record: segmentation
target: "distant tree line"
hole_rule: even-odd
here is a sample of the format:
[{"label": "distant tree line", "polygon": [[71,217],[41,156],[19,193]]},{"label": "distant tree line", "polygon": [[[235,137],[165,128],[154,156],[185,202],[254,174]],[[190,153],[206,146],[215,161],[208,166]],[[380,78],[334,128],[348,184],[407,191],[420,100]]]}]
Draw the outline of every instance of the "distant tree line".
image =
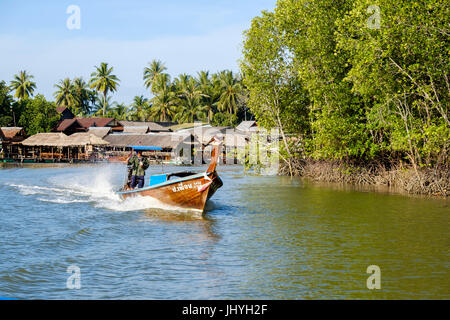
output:
[{"label": "distant tree line", "polygon": [[[249,93],[248,105],[259,124],[269,129],[273,127],[281,128],[285,157],[290,164],[297,157],[329,160],[338,159],[344,160],[359,159],[366,162],[376,159],[386,163],[404,161],[416,168],[449,165],[450,128],[449,116],[450,96],[450,28],[449,8],[437,0],[415,1],[377,1],[377,6],[372,6],[373,1],[363,0],[347,0],[341,1],[279,0],[273,12],[264,11],[260,16],[253,19],[250,29],[246,31],[241,66],[243,82]],[[301,148],[292,145],[292,135],[301,140]]]},{"label": "distant tree line", "polygon": [[54,102],[48,101],[41,95],[33,96],[36,89],[36,84],[33,80],[34,76],[25,71],[20,71],[8,85],[4,80],[0,84],[0,125],[5,126],[17,125],[26,127],[27,133],[32,134],[42,131],[50,131],[59,118],[55,110],[57,106],[68,107],[77,117],[113,117],[119,120],[150,121],[171,121],[181,123],[199,121],[207,122],[217,126],[234,126],[247,117],[251,119],[251,115],[246,108],[247,95],[240,76],[227,70],[212,74],[207,71],[201,71],[195,76],[181,74],[172,81],[163,62],[154,60],[145,67],[143,74],[143,85],[150,91],[151,97],[135,96],[131,104],[111,102],[111,93],[117,91],[120,80],[113,72],[113,68],[103,61],[90,76],[89,81],[85,81],[82,77],[60,79],[55,85]]}]

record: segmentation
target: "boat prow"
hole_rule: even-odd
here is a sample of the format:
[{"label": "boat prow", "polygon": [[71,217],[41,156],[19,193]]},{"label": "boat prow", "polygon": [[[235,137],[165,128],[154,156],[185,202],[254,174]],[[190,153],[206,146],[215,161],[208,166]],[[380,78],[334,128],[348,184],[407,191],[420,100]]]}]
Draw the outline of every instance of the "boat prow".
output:
[{"label": "boat prow", "polygon": [[150,197],[156,199],[162,203],[172,207],[204,213],[206,203],[223,184],[216,171],[217,161],[218,161],[220,144],[216,139],[213,143],[213,150],[211,156],[211,161],[208,169],[204,172],[197,173],[185,171],[166,174],[154,175],[150,177],[150,184],[140,189],[130,189],[125,186],[118,194],[123,199],[140,196],[143,197]]}]

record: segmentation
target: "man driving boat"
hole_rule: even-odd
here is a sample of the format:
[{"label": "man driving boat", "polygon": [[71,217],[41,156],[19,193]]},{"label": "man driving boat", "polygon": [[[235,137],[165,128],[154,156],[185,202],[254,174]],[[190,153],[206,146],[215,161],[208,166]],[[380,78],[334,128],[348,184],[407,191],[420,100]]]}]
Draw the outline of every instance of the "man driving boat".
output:
[{"label": "man driving boat", "polygon": [[142,156],[142,151],[138,149],[137,153],[128,159],[128,166],[130,166],[132,171],[132,175],[130,187],[133,189],[138,185],[138,189],[143,188],[144,184],[145,176],[145,171],[149,166],[149,162],[147,158]]}]

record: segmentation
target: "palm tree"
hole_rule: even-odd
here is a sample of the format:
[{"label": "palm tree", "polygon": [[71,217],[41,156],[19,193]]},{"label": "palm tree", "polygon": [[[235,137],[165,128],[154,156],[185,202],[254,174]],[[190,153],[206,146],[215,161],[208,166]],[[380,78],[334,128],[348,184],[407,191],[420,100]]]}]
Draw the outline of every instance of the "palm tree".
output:
[{"label": "palm tree", "polygon": [[188,122],[192,123],[197,120],[204,120],[206,117],[206,108],[201,103],[200,95],[195,97],[189,97],[183,100],[183,103],[178,106],[178,109],[174,117],[174,121],[184,122]]},{"label": "palm tree", "polygon": [[181,74],[176,78],[174,80],[174,84],[173,82],[174,90],[174,91],[178,93],[179,95],[187,86],[188,82],[191,77],[190,75],[185,74]]},{"label": "palm tree", "polygon": [[181,122],[193,122],[197,119],[202,120],[206,117],[205,108],[202,103],[202,99],[207,96],[203,94],[197,82],[194,78],[190,77],[186,78],[182,77],[180,79],[180,88],[178,93],[179,101],[179,105],[175,119]]},{"label": "palm tree", "polygon": [[15,92],[14,97],[19,99],[20,100],[25,99],[33,95],[33,93],[36,87],[36,83],[30,80],[34,78],[34,76],[30,74],[29,74],[24,70],[25,71],[20,71],[18,75],[14,75],[15,80],[11,81],[11,87],[10,85],[11,90],[15,90]]},{"label": "palm tree", "polygon": [[88,89],[88,85],[81,77],[77,77],[79,78],[76,78],[72,81],[75,100],[77,108],[80,114],[84,116],[89,114],[90,112],[92,99],[91,96],[93,93]]},{"label": "palm tree", "polygon": [[207,115],[207,119],[209,123],[214,115],[215,107],[220,96],[220,90],[218,90],[217,81],[212,81],[209,77],[209,71],[202,71],[198,73],[197,80],[198,87],[203,97],[202,102],[205,108]]},{"label": "palm tree", "polygon": [[140,121],[144,121],[148,119],[149,117],[149,103],[147,98],[145,98],[141,95],[142,96],[135,96],[132,103],[131,108],[133,118]]},{"label": "palm tree", "polygon": [[110,102],[111,98],[112,97],[106,97],[106,99],[103,98],[105,97],[100,98],[99,96],[96,96],[96,100],[94,105],[93,108],[93,115],[98,116],[103,116],[103,117],[111,115],[113,111],[114,105],[116,105],[116,102]]},{"label": "palm tree", "polygon": [[144,84],[147,89],[150,87],[153,93],[155,89],[153,86],[160,74],[161,75],[167,69],[164,64],[164,63],[159,60],[154,60],[150,63],[148,63],[149,66],[144,68],[143,76]]},{"label": "palm tree", "polygon": [[59,106],[68,107],[66,108],[72,109],[76,102],[76,99],[74,93],[74,87],[71,80],[68,78],[64,78],[66,79],[61,80],[56,84],[54,85],[58,90],[53,94],[56,100],[56,104]]},{"label": "palm tree", "polygon": [[155,88],[157,93],[151,100],[152,105],[151,108],[151,114],[155,119],[159,119],[159,121],[168,121],[172,116],[174,112],[174,107],[176,103],[176,95],[173,89],[171,84],[169,75],[165,74],[161,74],[156,80],[155,84]]},{"label": "palm tree", "polygon": [[128,106],[127,106],[123,103],[117,103],[114,108],[112,113],[114,118],[118,120],[128,120],[130,115]]},{"label": "palm tree", "polygon": [[242,93],[242,86],[240,81],[234,76],[232,71],[225,71],[220,73],[219,78],[219,82],[222,89],[223,90],[218,102],[218,106],[219,110],[228,112],[231,114],[236,114],[237,112],[239,99]]},{"label": "palm tree", "polygon": [[195,78],[190,77],[186,83],[184,85],[181,92],[180,93],[180,97],[188,98],[201,97],[207,96],[203,94],[201,89],[198,85],[195,79]]},{"label": "palm tree", "polygon": [[107,100],[107,96],[108,92],[112,92],[116,91],[120,81],[116,76],[112,74],[113,67],[108,68],[108,64],[103,61],[99,67],[95,66],[96,71],[91,74],[90,87],[103,95],[103,117],[106,113]]}]

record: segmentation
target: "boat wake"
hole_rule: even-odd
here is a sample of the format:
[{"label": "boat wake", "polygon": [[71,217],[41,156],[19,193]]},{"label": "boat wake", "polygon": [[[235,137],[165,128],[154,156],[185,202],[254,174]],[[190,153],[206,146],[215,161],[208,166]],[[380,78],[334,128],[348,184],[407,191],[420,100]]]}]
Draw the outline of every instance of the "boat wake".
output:
[{"label": "boat wake", "polygon": [[120,175],[116,175],[108,169],[98,169],[94,172],[79,174],[64,174],[52,176],[45,181],[45,185],[29,185],[25,183],[7,183],[6,185],[14,189],[24,196],[34,197],[38,201],[57,204],[76,204],[80,205],[84,204],[93,206],[100,209],[105,209],[118,212],[137,211],[141,210],[154,209],[164,210],[178,212],[182,213],[187,211],[164,204],[156,199],[148,197],[138,197],[122,200],[116,192],[120,187],[120,180],[114,178],[120,178]]}]

